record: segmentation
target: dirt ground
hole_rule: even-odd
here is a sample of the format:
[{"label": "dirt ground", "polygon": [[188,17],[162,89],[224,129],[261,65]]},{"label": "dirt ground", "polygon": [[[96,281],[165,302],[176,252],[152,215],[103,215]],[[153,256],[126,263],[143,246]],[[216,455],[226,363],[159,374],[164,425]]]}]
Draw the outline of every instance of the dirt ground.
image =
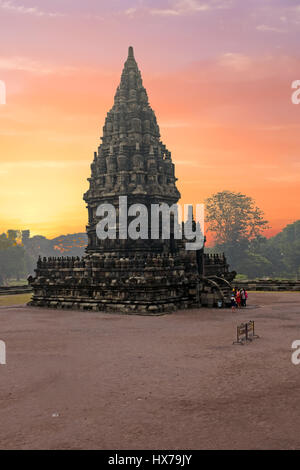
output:
[{"label": "dirt ground", "polygon": [[[142,316],[49,310],[12,305],[0,307],[0,339],[6,342],[7,364],[0,367],[0,449],[255,449],[300,449],[300,367],[291,363],[291,343],[300,337],[300,293],[251,293],[248,309],[234,313],[227,309],[205,309],[182,311],[163,316]],[[246,346],[233,345],[237,323],[255,319],[256,331],[261,337]]]}]

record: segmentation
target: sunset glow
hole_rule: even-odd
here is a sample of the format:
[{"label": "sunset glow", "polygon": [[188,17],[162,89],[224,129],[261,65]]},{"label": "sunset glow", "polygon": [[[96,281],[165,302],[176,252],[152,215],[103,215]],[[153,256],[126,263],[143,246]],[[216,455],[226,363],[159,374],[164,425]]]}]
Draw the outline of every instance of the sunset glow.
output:
[{"label": "sunset glow", "polygon": [[0,79],[6,83],[6,104],[0,106],[0,196],[1,206],[0,233],[9,229],[30,229],[32,233],[53,237],[62,234],[85,231],[87,212],[81,195],[87,190],[93,153],[98,147],[106,113],[111,107],[129,45],[133,46],[150,102],[156,114],[163,142],[172,153],[183,203],[200,203],[214,192],[225,190],[239,191],[254,198],[270,223],[269,235],[275,234],[287,224],[299,218],[300,144],[300,105],[291,103],[292,82],[300,77],[299,41],[300,25],[300,1],[282,0],[255,0],[249,3],[241,0],[122,1],[34,0],[0,1]]}]

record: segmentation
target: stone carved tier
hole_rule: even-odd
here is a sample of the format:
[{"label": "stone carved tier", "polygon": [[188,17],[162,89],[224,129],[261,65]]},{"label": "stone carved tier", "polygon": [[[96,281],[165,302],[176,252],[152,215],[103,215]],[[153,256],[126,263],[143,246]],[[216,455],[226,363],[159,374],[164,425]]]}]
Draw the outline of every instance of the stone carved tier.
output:
[{"label": "stone carved tier", "polygon": [[35,278],[29,279],[34,291],[33,305],[60,308],[82,309],[108,311],[116,311],[128,313],[144,312],[153,314],[161,312],[166,312],[179,308],[185,308],[193,302],[197,277],[197,267],[192,256],[187,251],[185,257],[168,255],[154,255],[136,256],[129,258],[116,258],[98,254],[88,255],[83,258],[45,258],[38,261]]}]

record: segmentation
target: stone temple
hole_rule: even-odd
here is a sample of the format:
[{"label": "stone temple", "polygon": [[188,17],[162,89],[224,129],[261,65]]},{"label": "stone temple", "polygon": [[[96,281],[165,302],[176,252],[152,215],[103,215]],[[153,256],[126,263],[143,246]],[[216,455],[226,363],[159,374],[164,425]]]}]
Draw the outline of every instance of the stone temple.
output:
[{"label": "stone temple", "polygon": [[[35,277],[29,277],[29,282],[33,289],[33,295],[30,305],[57,308],[84,309],[97,311],[154,314],[203,305],[214,306],[221,300],[223,305],[228,304],[233,273],[229,273],[225,255],[204,255],[204,246],[197,251],[185,249],[185,239],[175,239],[172,229],[170,238],[146,239],[119,238],[118,206],[120,196],[127,196],[127,204],[144,204],[150,211],[150,205],[164,203],[170,206],[181,198],[176,185],[175,169],[170,152],[162,142],[155,114],[150,105],[133,52],[133,48],[129,47],[128,55],[114,99],[114,103],[105,120],[102,141],[94,155],[89,182],[89,188],[83,197],[88,209],[88,223],[87,227],[88,243],[85,256],[81,258],[39,258]],[[109,203],[116,207],[117,216],[116,229],[117,235],[115,239],[99,239],[95,230],[100,218],[96,215],[97,207],[104,203]],[[150,234],[151,222],[149,217],[148,228]]]}]

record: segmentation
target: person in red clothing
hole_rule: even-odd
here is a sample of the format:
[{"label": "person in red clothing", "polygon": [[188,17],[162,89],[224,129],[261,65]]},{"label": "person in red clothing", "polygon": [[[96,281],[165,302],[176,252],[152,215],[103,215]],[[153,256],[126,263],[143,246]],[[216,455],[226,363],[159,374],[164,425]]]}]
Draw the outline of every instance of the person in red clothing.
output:
[{"label": "person in red clothing", "polygon": [[241,296],[239,289],[236,294],[236,299],[237,307],[240,308],[241,308],[241,299],[242,301]]},{"label": "person in red clothing", "polygon": [[244,305],[246,308],[246,303],[248,298],[248,294],[246,290],[244,289],[245,298]]}]

